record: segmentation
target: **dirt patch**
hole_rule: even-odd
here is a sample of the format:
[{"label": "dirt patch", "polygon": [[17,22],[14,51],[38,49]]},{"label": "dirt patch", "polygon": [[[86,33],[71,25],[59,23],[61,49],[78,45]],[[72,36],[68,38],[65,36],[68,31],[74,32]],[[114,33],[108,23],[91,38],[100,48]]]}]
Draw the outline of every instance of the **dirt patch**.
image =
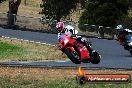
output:
[{"label": "dirt patch", "polygon": [[75,76],[76,75],[76,71],[72,69],[64,70],[66,69],[54,69],[40,68],[17,68],[5,67],[1,67],[0,70],[0,74],[1,78],[3,76],[8,76],[13,77],[22,76],[26,78],[35,79],[39,79],[39,80],[43,79],[50,80],[61,79]]},{"label": "dirt patch", "polygon": [[[0,76],[11,76],[9,77],[23,76],[27,78],[33,78],[41,80],[41,79],[52,80],[62,79],[67,78],[71,78],[76,77],[76,76],[78,73],[78,69],[61,69],[45,68],[20,68],[14,67],[16,68],[10,67],[0,67]],[[132,71],[120,70],[86,70],[86,73],[89,74],[128,74],[132,75]]]}]

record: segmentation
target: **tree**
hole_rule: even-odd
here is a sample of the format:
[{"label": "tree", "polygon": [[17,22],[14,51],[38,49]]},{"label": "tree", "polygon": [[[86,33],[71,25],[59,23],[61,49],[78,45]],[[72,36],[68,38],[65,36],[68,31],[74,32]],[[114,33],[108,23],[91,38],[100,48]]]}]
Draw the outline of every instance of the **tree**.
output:
[{"label": "tree", "polygon": [[8,18],[8,24],[9,26],[13,26],[15,24],[17,12],[18,12],[18,8],[21,2],[21,0],[9,0],[9,5]]},{"label": "tree", "polygon": [[94,24],[104,26],[106,26],[104,27],[109,26],[114,27],[117,21],[117,20],[121,19],[121,17],[128,14],[127,12],[128,8],[128,0],[88,0],[87,4],[86,5],[85,10],[82,14],[79,21],[79,25],[86,24],[84,23],[90,24]]},{"label": "tree", "polygon": [[55,19],[59,19],[63,16],[68,16],[66,15],[70,14],[70,12],[76,8],[76,6],[79,1],[80,0],[42,0],[43,2],[44,3],[40,6],[44,9],[42,9],[42,13],[46,15],[45,16]]}]

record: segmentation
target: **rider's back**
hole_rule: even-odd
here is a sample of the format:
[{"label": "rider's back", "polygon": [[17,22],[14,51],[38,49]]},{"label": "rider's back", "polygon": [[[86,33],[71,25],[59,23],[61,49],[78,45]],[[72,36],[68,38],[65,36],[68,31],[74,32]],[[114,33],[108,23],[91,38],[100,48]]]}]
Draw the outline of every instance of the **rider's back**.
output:
[{"label": "rider's back", "polygon": [[78,33],[78,31],[74,29],[75,28],[70,25],[66,25],[68,26],[65,26],[65,34],[69,35],[70,36]]}]

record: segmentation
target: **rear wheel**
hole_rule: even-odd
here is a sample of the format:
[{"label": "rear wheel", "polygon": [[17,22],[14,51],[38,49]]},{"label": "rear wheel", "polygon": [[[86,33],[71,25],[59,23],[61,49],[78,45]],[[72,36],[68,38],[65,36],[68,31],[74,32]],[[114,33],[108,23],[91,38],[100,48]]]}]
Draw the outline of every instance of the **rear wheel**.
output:
[{"label": "rear wheel", "polygon": [[72,51],[72,52],[67,48],[64,52],[72,62],[76,64],[80,64],[81,63],[79,55],[76,51]]},{"label": "rear wheel", "polygon": [[100,61],[101,56],[96,52],[93,52],[92,58],[91,59],[91,63],[94,64],[98,64]]}]

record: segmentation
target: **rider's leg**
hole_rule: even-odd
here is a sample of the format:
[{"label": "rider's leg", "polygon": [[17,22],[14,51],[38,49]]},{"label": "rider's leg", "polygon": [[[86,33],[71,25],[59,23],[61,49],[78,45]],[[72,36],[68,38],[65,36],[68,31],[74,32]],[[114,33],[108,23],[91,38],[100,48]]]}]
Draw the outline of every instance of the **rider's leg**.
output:
[{"label": "rider's leg", "polygon": [[84,44],[87,48],[89,50],[90,56],[92,55],[93,51],[93,50],[90,45],[86,40],[84,43]]},{"label": "rider's leg", "polygon": [[77,41],[78,41],[85,45],[89,51],[91,57],[93,50],[87,41],[84,41],[80,36],[78,39],[77,37]]},{"label": "rider's leg", "polygon": [[63,37],[64,39],[64,34],[62,34],[58,33],[58,38],[59,42]]}]

